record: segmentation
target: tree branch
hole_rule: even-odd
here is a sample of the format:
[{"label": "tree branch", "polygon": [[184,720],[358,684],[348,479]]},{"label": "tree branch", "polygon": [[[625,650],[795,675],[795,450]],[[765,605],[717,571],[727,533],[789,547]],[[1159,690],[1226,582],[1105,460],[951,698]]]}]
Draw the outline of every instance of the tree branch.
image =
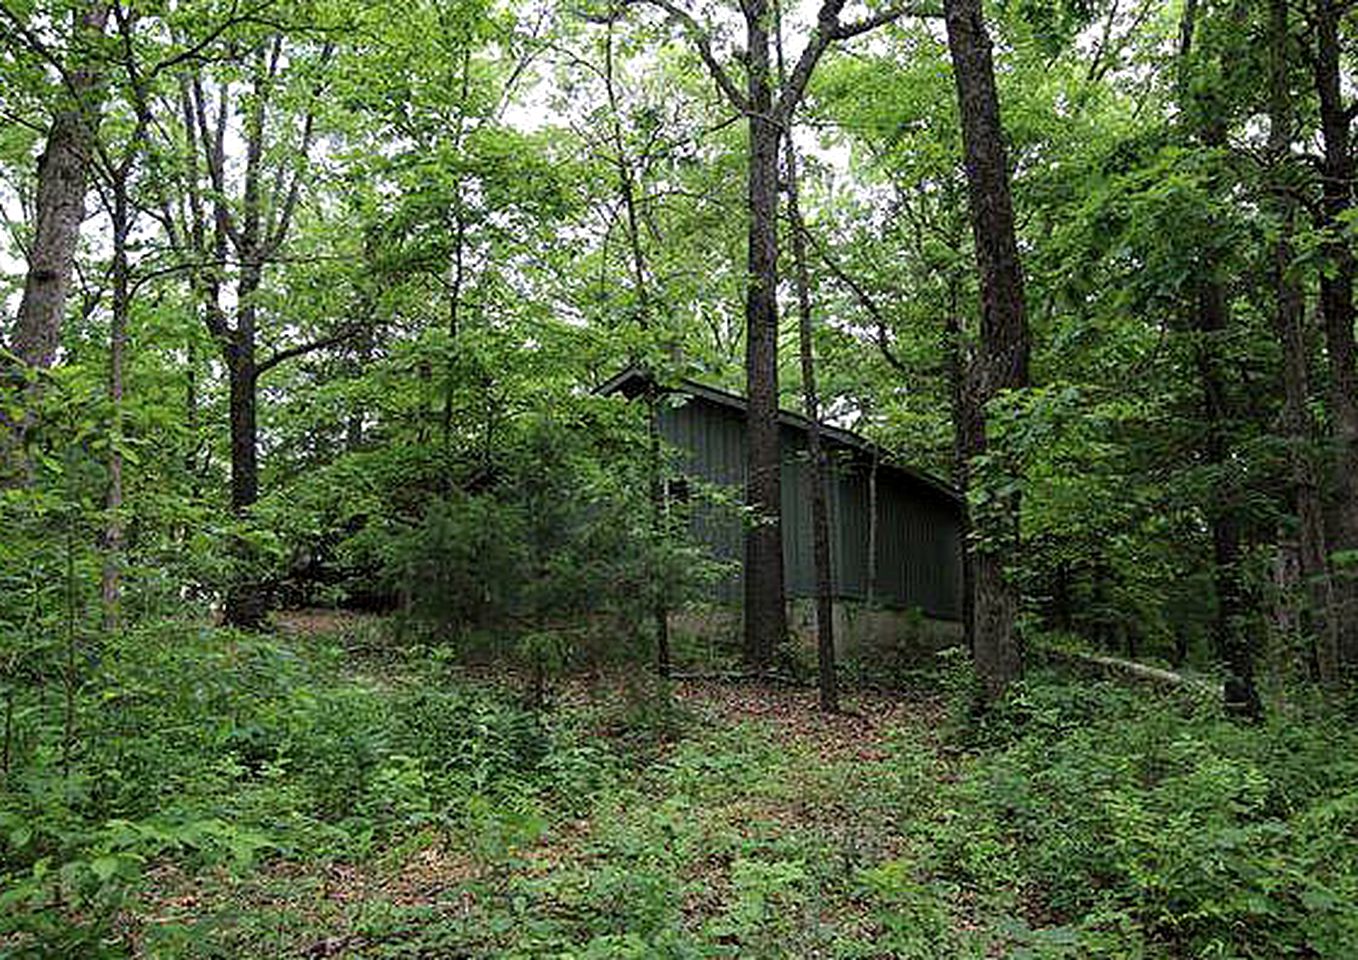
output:
[{"label": "tree branch", "polygon": [[810,40],[790,74],[774,108],[775,119],[782,124],[788,122],[800,101],[818,62],[831,42],[850,39],[907,16],[939,17],[942,13],[931,8],[908,6],[893,7],[874,15],[849,23],[840,23],[839,18],[846,0],[823,0],[817,16],[817,25]]},{"label": "tree branch", "polygon": [[743,113],[748,113],[750,109],[749,102],[717,60],[712,48],[710,34],[700,26],[695,18],[688,12],[669,0],[623,0],[628,5],[643,3],[660,8],[682,24],[695,45],[700,56],[718,86],[734,108]]},{"label": "tree branch", "polygon": [[[298,151],[299,163],[293,174],[286,196],[276,222],[266,227],[264,248],[266,256],[271,256],[280,248],[288,233],[300,193],[303,168],[309,161],[309,153],[313,142],[316,112],[316,105],[322,95],[324,84],[318,80],[313,86],[303,125],[302,140]],[[321,55],[322,73],[328,64],[334,48],[328,41],[324,46]],[[280,165],[278,182],[280,189],[284,173],[284,166]]]},{"label": "tree branch", "polygon": [[233,0],[229,14],[205,35],[189,47],[157,63],[148,70],[148,78],[152,78],[185,62],[198,59],[202,53],[232,27],[248,24],[268,24],[257,15],[275,4],[276,0],[264,0],[242,13],[237,13],[239,4]]},{"label": "tree branch", "polygon": [[825,266],[838,281],[851,292],[874,321],[875,327],[874,339],[879,351],[890,366],[898,372],[908,375],[913,373],[909,366],[896,355],[891,345],[885,315],[874,297],[854,278],[845,271],[834,259],[826,248],[817,241],[803,223],[800,228],[803,235],[811,246],[815,248]]},{"label": "tree branch", "polygon": [[289,360],[323,349],[343,343],[351,339],[364,329],[365,324],[355,323],[342,328],[334,334],[278,351],[256,365],[256,372],[260,377],[266,372]]},{"label": "tree branch", "polygon": [[214,215],[218,228],[236,244],[240,244],[240,237],[232,215],[225,201],[227,195],[224,170],[225,162],[225,151],[224,146],[227,105],[226,88],[222,87],[215,132],[208,122],[206,101],[200,76],[195,73],[190,84],[198,136],[215,198],[213,202]]}]

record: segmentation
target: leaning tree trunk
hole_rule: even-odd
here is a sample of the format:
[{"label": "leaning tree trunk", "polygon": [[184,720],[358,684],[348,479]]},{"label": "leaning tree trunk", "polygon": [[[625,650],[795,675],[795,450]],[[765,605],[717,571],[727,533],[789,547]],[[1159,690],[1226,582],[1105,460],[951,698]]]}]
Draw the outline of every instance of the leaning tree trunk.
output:
[{"label": "leaning tree trunk", "polygon": [[[1340,21],[1346,6],[1338,0],[1316,0],[1314,15],[1316,46],[1313,60],[1323,144],[1321,224],[1325,232],[1322,247],[1326,268],[1320,272],[1320,300],[1330,364],[1332,427],[1338,453],[1333,479],[1335,488],[1333,549],[1345,551],[1358,550],[1358,371],[1355,367],[1354,301],[1355,261],[1343,224],[1352,205],[1354,165],[1351,153],[1351,115],[1342,94]],[[1346,663],[1358,663],[1358,579],[1350,575],[1334,582],[1341,603],[1337,614],[1341,654]]]},{"label": "leaning tree trunk", "polygon": [[778,330],[777,289],[777,235],[779,127],[773,118],[768,4],[763,0],[751,0],[746,11],[748,53],[749,147],[748,170],[748,273],[746,311],[747,442],[747,504],[756,517],[746,536],[744,575],[744,622],[745,656],[751,667],[764,668],[770,664],[774,650],[787,636],[781,528],[781,455],[779,439],[777,345]]},{"label": "leaning tree trunk", "polygon": [[[968,460],[986,452],[988,445],[984,405],[1006,389],[1021,388],[1028,384],[1028,339],[1022,271],[1018,253],[1008,171],[990,43],[982,16],[980,0],[945,0],[944,13],[960,112],[973,235],[980,286],[981,314],[976,427],[966,438]],[[997,698],[1023,670],[1022,650],[1015,628],[1019,593],[1005,571],[1017,544],[1019,497],[1014,493],[973,518],[973,631],[974,655],[983,695],[988,701]]]},{"label": "leaning tree trunk", "polygon": [[91,159],[100,118],[103,78],[93,57],[86,58],[87,48],[103,35],[111,7],[98,2],[75,14],[73,68],[68,71],[69,85],[65,91],[71,102],[54,117],[39,164],[33,240],[29,252],[29,264],[10,349],[29,366],[49,368],[55,356],[72,273],[76,245],[85,212],[85,198]]}]

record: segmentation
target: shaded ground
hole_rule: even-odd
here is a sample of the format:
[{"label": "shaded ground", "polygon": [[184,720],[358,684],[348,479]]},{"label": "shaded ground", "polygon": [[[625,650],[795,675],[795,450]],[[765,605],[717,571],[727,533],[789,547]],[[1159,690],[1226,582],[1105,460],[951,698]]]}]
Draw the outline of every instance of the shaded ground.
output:
[{"label": "shaded ground", "polygon": [[[142,955],[626,957],[658,956],[881,957],[909,955],[909,944],[893,942],[888,917],[897,872],[912,843],[909,823],[900,816],[948,771],[931,746],[942,708],[936,701],[872,695],[850,697],[846,716],[825,717],[816,710],[814,690],[688,680],[672,690],[682,721],[679,739],[640,751],[641,760],[617,764],[605,783],[573,804],[528,797],[519,809],[503,809],[501,801],[461,813],[456,828],[436,825],[385,840],[362,865],[275,860],[240,877],[219,868],[193,876],[167,867],[151,872],[148,895],[129,914],[124,928]],[[364,629],[365,618],[307,611],[280,616],[281,630],[295,637]],[[581,715],[626,695],[617,688],[575,684],[559,700]],[[966,917],[939,917],[941,936],[966,930]],[[935,941],[919,955],[951,955],[955,950]],[[599,724],[598,738],[614,734],[606,722]]]}]

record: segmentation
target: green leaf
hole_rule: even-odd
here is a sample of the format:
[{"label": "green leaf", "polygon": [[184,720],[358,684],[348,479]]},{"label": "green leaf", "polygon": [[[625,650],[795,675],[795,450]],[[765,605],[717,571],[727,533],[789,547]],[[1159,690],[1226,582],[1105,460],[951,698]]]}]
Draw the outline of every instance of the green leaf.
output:
[{"label": "green leaf", "polygon": [[122,860],[117,854],[107,854],[96,858],[90,862],[90,870],[100,881],[106,883],[118,872]]}]

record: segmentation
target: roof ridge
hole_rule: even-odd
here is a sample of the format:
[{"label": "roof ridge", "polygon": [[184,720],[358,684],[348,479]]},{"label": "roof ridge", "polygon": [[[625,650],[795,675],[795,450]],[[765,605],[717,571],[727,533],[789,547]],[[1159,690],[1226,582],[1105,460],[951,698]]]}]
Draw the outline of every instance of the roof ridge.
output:
[{"label": "roof ridge", "polygon": [[[907,474],[955,500],[962,501],[962,492],[947,481],[924,470],[899,462],[888,448],[851,430],[820,421],[821,432],[841,444],[874,454],[886,465]],[[661,389],[667,392],[681,391],[735,408],[745,414],[748,410],[748,400],[744,395],[685,376],[677,379],[678,387],[661,383]],[[594,393],[604,396],[619,392],[633,379],[653,383],[655,378],[635,364],[629,365],[594,389]],[[779,419],[799,428],[808,430],[813,421],[803,413],[778,406]]]}]

